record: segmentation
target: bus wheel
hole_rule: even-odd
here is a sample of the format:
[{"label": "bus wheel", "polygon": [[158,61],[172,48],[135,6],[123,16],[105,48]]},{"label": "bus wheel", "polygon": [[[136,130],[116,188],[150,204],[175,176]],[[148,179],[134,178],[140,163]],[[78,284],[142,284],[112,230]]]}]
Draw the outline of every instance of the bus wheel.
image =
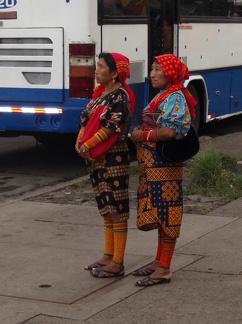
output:
[{"label": "bus wheel", "polygon": [[192,125],[197,133],[198,133],[200,124],[200,104],[198,94],[196,88],[190,83],[189,83],[187,88],[192,95],[195,99],[197,102],[196,107],[195,105],[196,116],[195,121],[193,118],[192,121]]}]

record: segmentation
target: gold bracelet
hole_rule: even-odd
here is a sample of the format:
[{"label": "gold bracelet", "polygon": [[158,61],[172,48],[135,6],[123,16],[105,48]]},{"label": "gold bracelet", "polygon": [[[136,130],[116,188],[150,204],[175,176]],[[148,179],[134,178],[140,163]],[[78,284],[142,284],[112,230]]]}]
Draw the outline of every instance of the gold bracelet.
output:
[{"label": "gold bracelet", "polygon": [[153,130],[151,130],[148,132],[147,139],[145,140],[149,141],[150,136]]},{"label": "gold bracelet", "polygon": [[83,149],[82,147],[82,152],[85,153],[89,151],[89,148],[88,150],[85,146]]}]

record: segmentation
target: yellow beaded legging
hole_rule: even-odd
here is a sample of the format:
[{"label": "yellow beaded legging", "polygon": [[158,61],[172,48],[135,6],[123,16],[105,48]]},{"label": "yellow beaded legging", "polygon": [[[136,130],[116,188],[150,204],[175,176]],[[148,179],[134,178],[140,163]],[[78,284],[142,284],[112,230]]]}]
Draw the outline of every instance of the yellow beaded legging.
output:
[{"label": "yellow beaded legging", "polygon": [[113,222],[111,221],[104,220],[104,240],[105,238],[104,253],[106,255],[113,256],[114,252],[114,239],[113,226]]},{"label": "yellow beaded legging", "polygon": [[118,264],[122,264],[124,259],[124,255],[126,246],[128,227],[127,229],[127,223],[126,221],[118,223],[113,223],[112,221],[108,221],[104,220],[105,245],[104,254],[106,255],[113,256],[113,262]]}]

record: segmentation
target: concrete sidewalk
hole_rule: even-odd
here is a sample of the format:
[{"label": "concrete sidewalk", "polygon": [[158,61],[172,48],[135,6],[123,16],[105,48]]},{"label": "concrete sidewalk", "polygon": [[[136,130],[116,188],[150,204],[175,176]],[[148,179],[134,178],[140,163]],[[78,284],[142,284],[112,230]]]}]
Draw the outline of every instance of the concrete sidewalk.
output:
[{"label": "concrete sidewalk", "polygon": [[153,261],[156,244],[156,231],[143,233],[137,230],[135,224],[136,212],[132,209],[125,264],[126,274],[122,279],[98,279],[91,276],[88,271],[83,270],[84,265],[94,261],[102,255],[102,244],[103,238],[102,223],[95,207],[87,207],[20,201],[4,206],[4,211],[1,210],[0,249],[1,263],[0,304],[0,323],[6,324],[21,323],[70,323],[95,322],[104,323],[108,319],[113,323],[159,323],[239,323],[242,318],[241,299],[242,295],[241,268],[242,253],[241,248],[241,232],[242,198],[207,215],[184,215],[184,219],[181,236],[178,242],[172,268],[174,275],[171,284],[141,289],[133,285],[137,279],[131,273],[134,269]]},{"label": "concrete sidewalk", "polygon": [[[0,236],[1,279],[0,284],[0,324],[32,324],[107,323],[145,323],[203,324],[207,323],[230,324],[242,322],[242,282],[241,277],[242,265],[241,232],[242,198],[215,210],[207,215],[185,214],[180,237],[178,241],[172,265],[173,279],[169,285],[162,285],[146,288],[138,288],[134,284],[138,278],[131,275],[132,271],[153,261],[156,248],[157,231],[143,232],[136,229],[136,211],[131,209],[125,266],[125,277],[110,279],[95,279],[82,267],[98,259],[103,251],[103,224],[96,207],[29,201],[22,199],[0,205],[0,217],[1,221]],[[239,145],[238,156],[242,156],[242,133],[237,133],[235,137],[223,136],[222,142],[229,155]],[[217,141],[211,142],[213,148]],[[69,183],[63,183],[64,188]]]}]

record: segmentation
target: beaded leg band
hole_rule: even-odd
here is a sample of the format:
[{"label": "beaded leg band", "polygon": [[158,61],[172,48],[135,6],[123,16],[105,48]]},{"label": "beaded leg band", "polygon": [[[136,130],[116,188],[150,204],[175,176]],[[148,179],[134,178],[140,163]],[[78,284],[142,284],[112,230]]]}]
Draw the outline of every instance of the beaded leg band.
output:
[{"label": "beaded leg band", "polygon": [[126,245],[127,237],[127,230],[128,232],[127,222],[123,222],[119,223],[115,223],[113,224],[114,240],[114,251],[113,262],[116,263],[121,264],[123,263]]},{"label": "beaded leg band", "polygon": [[170,268],[170,266],[174,251],[176,243],[176,239],[173,239],[163,232],[162,243],[162,247],[159,264],[162,268]]},{"label": "beaded leg band", "polygon": [[114,239],[113,226],[113,222],[111,221],[104,220],[104,230],[105,244],[104,253],[105,255],[109,255],[113,256],[114,252]]}]

